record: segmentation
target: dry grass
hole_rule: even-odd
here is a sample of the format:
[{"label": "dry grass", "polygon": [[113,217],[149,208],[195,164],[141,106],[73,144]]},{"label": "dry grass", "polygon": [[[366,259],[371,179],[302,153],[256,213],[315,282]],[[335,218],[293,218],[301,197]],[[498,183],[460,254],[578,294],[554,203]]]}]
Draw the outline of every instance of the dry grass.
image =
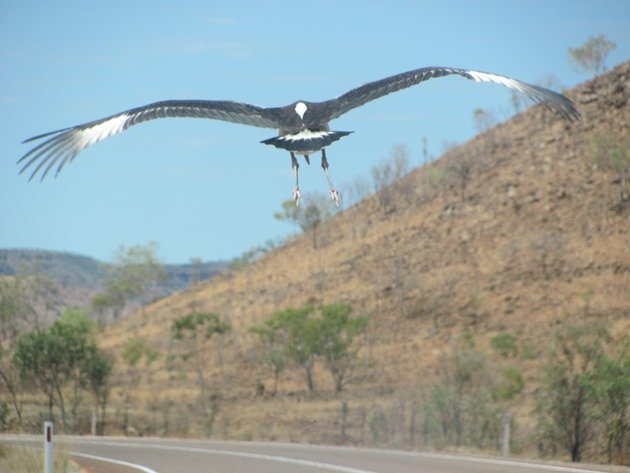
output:
[{"label": "dry grass", "polygon": [[[43,451],[39,449],[10,446],[6,444],[0,444],[0,471],[10,473],[43,473]],[[54,473],[79,473],[81,470],[76,463],[72,462],[68,454],[62,449],[56,446],[54,456]]]}]

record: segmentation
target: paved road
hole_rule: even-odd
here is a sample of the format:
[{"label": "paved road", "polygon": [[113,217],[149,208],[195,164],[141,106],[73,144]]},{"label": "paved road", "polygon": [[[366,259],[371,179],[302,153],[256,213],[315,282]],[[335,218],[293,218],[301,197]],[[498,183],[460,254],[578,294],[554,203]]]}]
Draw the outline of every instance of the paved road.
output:
[{"label": "paved road", "polygon": [[[485,458],[397,451],[271,443],[204,441],[200,440],[135,439],[123,438],[62,437],[55,437],[55,446],[79,455],[90,460],[109,459],[114,461],[117,469],[148,473],[318,473],[329,471],[344,473],[545,473],[551,472],[592,473],[596,470],[570,466],[546,465]],[[38,437],[20,437],[0,436],[0,443],[17,443],[38,446],[42,444]]]}]

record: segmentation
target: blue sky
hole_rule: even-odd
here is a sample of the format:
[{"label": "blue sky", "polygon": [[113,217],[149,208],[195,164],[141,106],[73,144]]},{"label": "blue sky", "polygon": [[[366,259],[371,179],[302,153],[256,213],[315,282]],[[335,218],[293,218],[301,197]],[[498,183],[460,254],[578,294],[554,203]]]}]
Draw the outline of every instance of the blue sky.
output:
[{"label": "blue sky", "polygon": [[[363,83],[422,66],[461,67],[507,75],[531,83],[539,83],[551,75],[565,88],[587,79],[588,74],[574,70],[568,62],[567,48],[581,45],[589,35],[604,34],[618,45],[607,61],[609,67],[630,58],[630,2],[622,0],[400,1],[185,1],[117,2],[0,0],[0,248],[33,248],[70,251],[109,261],[117,247],[157,241],[163,261],[176,264],[197,256],[205,260],[228,259],[270,239],[280,238],[294,229],[272,218],[284,199],[290,198],[293,184],[288,153],[259,143],[275,134],[273,130],[207,120],[169,119],[142,124],[85,150],[57,177],[29,183],[15,163],[29,148],[20,142],[34,135],[86,122],[154,101],[168,99],[217,99],[242,101],[264,106],[283,106],[299,99],[317,101],[332,98]],[[421,163],[422,137],[427,137],[431,154],[438,155],[445,143],[465,141],[476,133],[472,113],[479,106],[499,116],[510,115],[510,91],[495,84],[479,84],[458,77],[436,79],[379,100],[344,115],[332,123],[332,129],[356,131],[327,150],[333,178],[341,190],[358,176],[369,176],[370,168],[387,157],[397,144],[407,145],[413,166]],[[328,190],[316,156],[313,165],[300,167],[302,193]]]}]

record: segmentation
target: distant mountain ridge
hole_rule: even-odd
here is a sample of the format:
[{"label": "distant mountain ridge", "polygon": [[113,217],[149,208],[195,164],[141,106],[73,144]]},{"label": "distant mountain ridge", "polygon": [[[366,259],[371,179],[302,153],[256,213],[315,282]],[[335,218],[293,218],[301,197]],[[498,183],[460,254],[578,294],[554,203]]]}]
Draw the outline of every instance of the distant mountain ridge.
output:
[{"label": "distant mountain ridge", "polygon": [[36,271],[44,273],[63,287],[68,286],[78,286],[90,289],[99,289],[102,281],[107,275],[107,265],[93,258],[73,253],[31,249],[0,249],[0,276],[14,276],[24,272]]},{"label": "distant mountain ridge", "polygon": [[[59,291],[74,294],[67,303],[75,307],[86,306],[93,295],[102,289],[103,283],[113,265],[90,257],[69,252],[54,251],[34,249],[0,249],[0,277],[17,275],[23,273],[39,272],[46,275],[59,285]],[[159,293],[165,295],[180,291],[192,285],[198,280],[207,280],[227,267],[228,262],[222,261],[216,262],[203,262],[199,265],[189,264],[168,264],[164,265],[167,278],[160,288]],[[62,293],[62,299],[66,300]]]}]

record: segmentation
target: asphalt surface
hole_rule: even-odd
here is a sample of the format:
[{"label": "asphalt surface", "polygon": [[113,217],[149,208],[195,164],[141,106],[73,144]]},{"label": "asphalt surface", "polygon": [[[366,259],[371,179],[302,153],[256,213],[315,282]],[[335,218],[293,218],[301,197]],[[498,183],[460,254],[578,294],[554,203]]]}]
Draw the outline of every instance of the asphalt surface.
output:
[{"label": "asphalt surface", "polygon": [[[348,473],[544,473],[553,472],[586,473],[598,471],[591,468],[569,465],[529,463],[525,461],[452,455],[342,447],[271,443],[155,439],[78,437],[54,437],[55,448],[65,450],[78,458],[82,464],[88,464],[103,472],[182,473],[311,473],[333,472]],[[7,443],[41,447],[43,441],[33,436],[0,436],[0,443]]]}]

